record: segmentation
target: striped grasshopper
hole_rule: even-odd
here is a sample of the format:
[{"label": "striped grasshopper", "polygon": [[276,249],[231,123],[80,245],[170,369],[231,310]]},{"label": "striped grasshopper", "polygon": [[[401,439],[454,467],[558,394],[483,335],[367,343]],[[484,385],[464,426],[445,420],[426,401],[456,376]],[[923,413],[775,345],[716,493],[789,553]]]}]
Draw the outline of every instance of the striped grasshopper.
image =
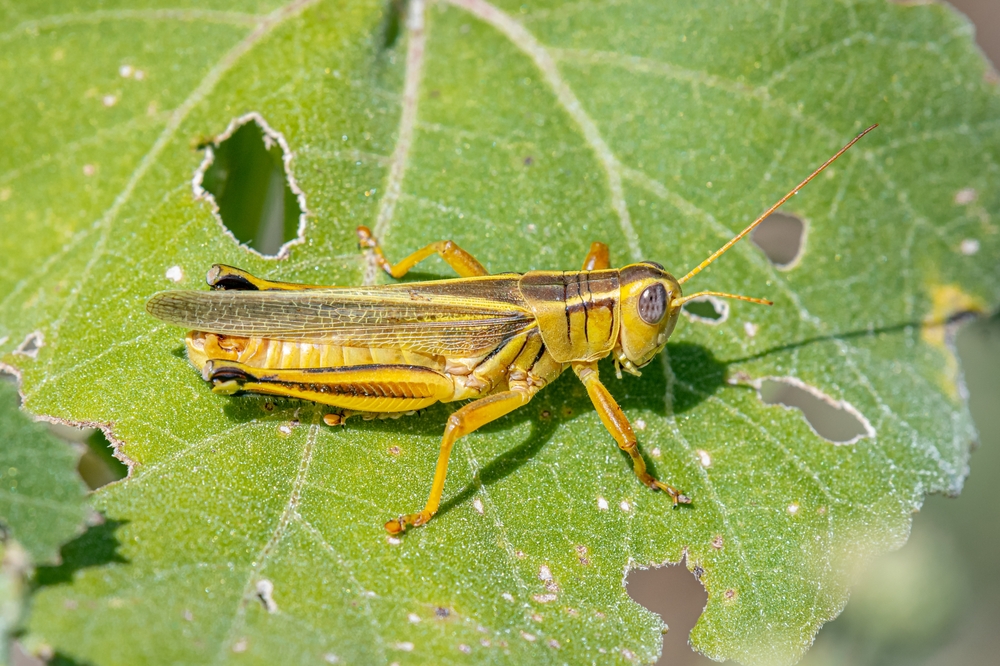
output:
[{"label": "striped grasshopper", "polygon": [[535,271],[490,275],[479,261],[450,241],[435,242],[391,265],[367,227],[358,227],[359,245],[371,251],[377,264],[394,278],[401,278],[419,262],[436,253],[460,275],[457,279],[366,287],[315,286],[263,280],[234,267],[214,265],[206,278],[213,291],[171,291],[155,294],[146,305],[149,313],[162,320],[191,329],[186,338],[187,355],[216,393],[227,395],[245,392],[303,399],[341,410],[323,417],[327,425],[341,425],[348,416],[413,412],[435,403],[473,399],[448,417],[429,497],[422,511],[403,515],[384,524],[391,535],[428,523],[440,506],[450,453],[457,439],[522,406],[569,367],[582,382],[605,427],[631,459],[635,475],[645,486],[668,493],[674,505],[691,503],[685,494],[649,474],[628,420],[598,375],[598,360],[612,355],[619,378],[622,369],[635,375],[664,348],[685,302],[708,295],[770,305],[771,301],[709,290],[682,297],[681,285],[717,259],[874,127],[862,132],[756,220],[679,280],[652,261],[611,269],[607,245],[593,243],[580,271]]}]

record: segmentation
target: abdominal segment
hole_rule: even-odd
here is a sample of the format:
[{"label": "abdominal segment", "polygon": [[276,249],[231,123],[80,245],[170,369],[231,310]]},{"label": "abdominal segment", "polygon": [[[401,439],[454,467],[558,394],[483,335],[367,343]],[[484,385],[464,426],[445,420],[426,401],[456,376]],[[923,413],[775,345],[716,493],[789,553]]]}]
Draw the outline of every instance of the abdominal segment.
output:
[{"label": "abdominal segment", "polygon": [[345,346],[219,335],[200,331],[189,331],[186,340],[189,359],[200,371],[207,360],[220,359],[236,361],[253,368],[294,369],[330,368],[378,364],[394,364],[411,365],[443,370],[445,365],[442,357],[396,349]]},{"label": "abdominal segment", "polygon": [[[540,361],[548,361],[536,332],[526,333],[508,341],[481,357],[457,359],[391,348],[355,347],[230,336],[192,330],[185,338],[189,359],[213,385],[213,392],[225,394],[248,392],[302,399],[357,412],[397,413],[418,410],[435,403],[474,398],[529,382],[530,368]],[[543,362],[547,375],[552,374],[551,362]]]}]

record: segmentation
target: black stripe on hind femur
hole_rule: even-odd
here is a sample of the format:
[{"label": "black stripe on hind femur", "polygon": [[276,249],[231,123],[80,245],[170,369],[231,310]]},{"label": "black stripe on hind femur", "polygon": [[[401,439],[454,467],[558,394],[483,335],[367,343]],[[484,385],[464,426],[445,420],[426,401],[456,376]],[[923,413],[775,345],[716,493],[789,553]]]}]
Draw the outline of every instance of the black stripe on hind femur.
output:
[{"label": "black stripe on hind femur", "polygon": [[245,277],[236,274],[226,274],[211,282],[211,286],[215,289],[220,290],[237,290],[256,291],[260,289]]},{"label": "black stripe on hind femur", "polygon": [[223,381],[236,380],[242,382],[248,382],[257,381],[257,378],[252,376],[248,373],[241,369],[227,366],[212,367],[209,379],[213,381]]}]

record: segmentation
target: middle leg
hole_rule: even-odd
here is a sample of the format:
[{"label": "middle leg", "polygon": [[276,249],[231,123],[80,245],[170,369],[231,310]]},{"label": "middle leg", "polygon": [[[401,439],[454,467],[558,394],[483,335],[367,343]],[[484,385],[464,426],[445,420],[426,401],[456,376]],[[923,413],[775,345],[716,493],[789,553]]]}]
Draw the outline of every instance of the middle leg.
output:
[{"label": "middle leg", "polygon": [[385,256],[377,239],[373,237],[372,233],[366,226],[358,226],[357,233],[361,247],[370,249],[373,253],[375,260],[384,271],[394,278],[398,279],[402,277],[418,263],[436,253],[462,277],[474,277],[488,275],[488,272],[481,263],[451,240],[440,241],[430,244],[406,257],[395,264],[390,263]]},{"label": "middle leg", "polygon": [[528,402],[533,395],[527,391],[521,390],[509,390],[487,396],[464,406],[450,416],[442,440],[431,491],[423,511],[416,513],[404,515],[385,524],[386,530],[391,534],[399,534],[409,526],[420,526],[426,524],[438,510],[443,492],[451,450],[457,439],[472,432],[480,427],[505,415]]}]

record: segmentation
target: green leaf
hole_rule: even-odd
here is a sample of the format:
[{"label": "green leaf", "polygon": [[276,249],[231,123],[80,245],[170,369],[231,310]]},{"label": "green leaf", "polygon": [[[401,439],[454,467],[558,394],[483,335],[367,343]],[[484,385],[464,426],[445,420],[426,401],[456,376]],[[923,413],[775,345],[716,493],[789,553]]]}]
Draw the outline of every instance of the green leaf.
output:
[{"label": "green leaf", "polygon": [[[0,521],[10,534],[27,552],[36,564],[57,561],[60,546],[81,530],[88,511],[85,500],[86,488],[76,471],[78,455],[68,445],[51,434],[44,424],[34,422],[20,411],[17,392],[12,383],[0,379],[0,466]],[[5,604],[12,579],[7,571],[0,593],[0,606]]]},{"label": "green leaf", "polygon": [[86,489],[76,470],[78,456],[67,443],[54,436],[44,424],[34,422],[20,410],[18,393],[9,376],[0,374],[0,506],[0,664],[10,663],[10,639],[22,623],[27,595],[27,579],[34,566],[58,560],[60,546],[81,530],[88,513],[85,497]]},{"label": "green leaf", "polygon": [[[925,493],[960,491],[973,435],[945,320],[959,311],[993,309],[1000,300],[997,157],[1000,99],[965,23],[943,6],[900,6],[885,2],[569,3],[410,2],[404,28],[391,3],[259,2],[245,14],[220,0],[200,9],[50,7],[45,3],[5,10],[0,113],[5,129],[0,156],[0,335],[2,360],[20,369],[28,409],[60,419],[108,424],[135,465],[130,478],[96,492],[95,505],[109,520],[35,595],[29,628],[33,643],[94,664],[160,661],[404,663],[654,661],[662,623],[628,598],[621,583],[626,568],[685,559],[710,595],[691,642],[709,656],[753,663],[794,661],[846,601],[849,584],[873,555],[901,545]],[[648,257],[681,275],[722,244],[867,124],[883,124],[785,207],[809,225],[803,254],[791,269],[778,270],[751,244],[743,242],[689,285],[773,298],[771,310],[737,302],[715,326],[684,318],[666,351],[637,378],[605,379],[635,425],[650,466],[695,499],[682,511],[638,483],[572,376],[563,377],[526,407],[462,440],[453,455],[442,511],[428,526],[388,541],[382,523],[424,505],[449,404],[403,419],[322,426],[321,410],[307,404],[213,395],[183,356],[182,331],[150,319],[143,307],[153,292],[173,288],[203,289],[202,275],[216,261],[282,280],[351,285],[373,277],[356,248],[355,226],[371,225],[393,259],[437,239],[452,238],[495,272],[578,268],[592,240],[607,241],[618,265]],[[294,154],[289,165],[307,213],[303,239],[278,262],[239,248],[192,185],[204,156],[198,147],[250,113],[281,135]],[[761,402],[753,388],[769,377],[791,377],[865,417],[873,434],[840,446],[818,436],[797,412]],[[417,277],[450,275],[433,261]],[[38,354],[15,353],[30,338]]]}]

